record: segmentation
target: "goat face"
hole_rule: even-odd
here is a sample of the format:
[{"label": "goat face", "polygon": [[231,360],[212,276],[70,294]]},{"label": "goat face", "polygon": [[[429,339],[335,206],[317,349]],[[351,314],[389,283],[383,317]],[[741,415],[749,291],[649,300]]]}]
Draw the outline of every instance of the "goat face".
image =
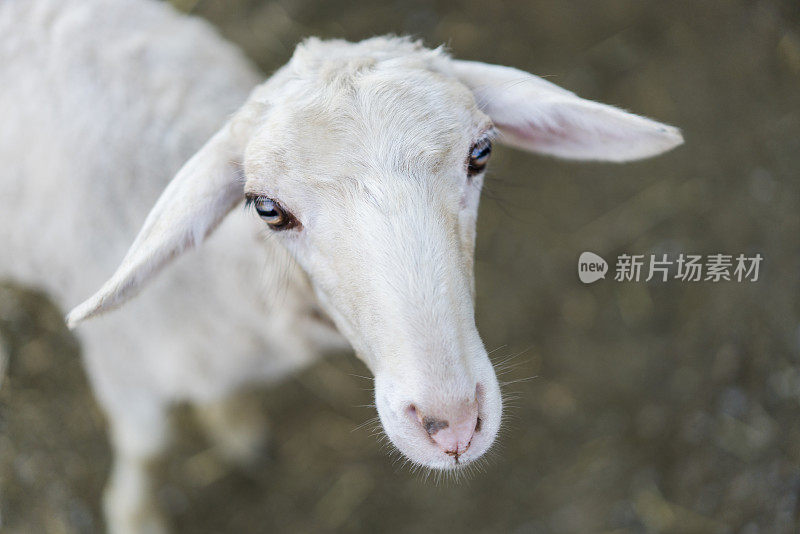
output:
[{"label": "goat face", "polygon": [[356,44],[311,40],[297,50],[291,62],[253,92],[245,107],[181,170],[163,194],[117,273],[97,294],[70,314],[71,324],[125,301],[143,281],[183,248],[198,243],[244,195],[268,228],[307,273],[322,306],[375,375],[376,405],[386,433],[399,450],[415,463],[445,470],[470,463],[491,447],[500,426],[502,403],[497,379],[474,323],[473,258],[478,201],[492,136],[523,149],[567,158],[624,161],[658,154],[681,143],[676,129],[578,97],[530,74],[505,67],[458,61],[405,40],[380,38]]},{"label": "goat face", "polygon": [[410,460],[433,467],[448,467],[477,458],[490,446],[500,425],[501,405],[497,380],[475,326],[472,271],[476,219],[483,173],[494,133],[490,119],[476,107],[471,91],[455,80],[420,68],[374,67],[348,80],[349,87],[330,98],[324,89],[308,91],[309,99],[297,99],[302,89],[288,89],[285,100],[271,103],[264,120],[253,135],[245,151],[245,195],[307,273],[324,308],[375,375],[376,402],[383,426],[391,440]]}]

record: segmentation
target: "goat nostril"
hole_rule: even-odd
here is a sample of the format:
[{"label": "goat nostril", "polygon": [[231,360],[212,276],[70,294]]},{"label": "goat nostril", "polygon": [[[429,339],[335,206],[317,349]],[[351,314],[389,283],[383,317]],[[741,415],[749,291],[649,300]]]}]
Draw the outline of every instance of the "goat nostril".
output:
[{"label": "goat nostril", "polygon": [[435,434],[439,431],[448,427],[450,424],[446,421],[428,417],[423,417],[422,424],[429,436],[433,436]]},{"label": "goat nostril", "polygon": [[447,414],[443,417],[437,417],[425,415],[425,410],[419,410],[415,404],[407,405],[406,412],[407,416],[417,422],[420,429],[424,429],[431,443],[436,445],[443,453],[453,457],[458,464],[459,457],[469,449],[476,433],[481,430],[482,420],[478,415],[478,409],[479,399],[451,404],[444,404],[436,408],[437,412]]},{"label": "goat nostril", "polygon": [[431,441],[437,445],[445,454],[452,456],[458,461],[458,457],[469,449],[474,435],[480,423],[478,421],[476,416],[471,417],[446,420],[429,417],[423,417],[420,421],[421,425],[427,433]]}]

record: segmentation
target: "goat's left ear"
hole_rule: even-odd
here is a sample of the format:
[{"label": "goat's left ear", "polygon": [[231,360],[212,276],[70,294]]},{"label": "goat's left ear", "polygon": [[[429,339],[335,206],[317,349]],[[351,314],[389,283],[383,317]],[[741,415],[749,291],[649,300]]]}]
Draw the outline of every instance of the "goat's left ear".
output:
[{"label": "goat's left ear", "polygon": [[148,281],[181,253],[198,245],[212,232],[233,207],[243,199],[243,180],[240,163],[245,144],[252,126],[248,112],[250,108],[245,108],[219,130],[175,175],[149,213],[138,235],[115,273],[94,295],[71,311],[65,319],[70,329],[88,318],[118,307],[137,294]]},{"label": "goat's left ear", "polygon": [[472,91],[479,107],[490,117],[501,134],[499,141],[529,151],[568,159],[625,162],[657,155],[682,144],[683,139],[679,129],[613,107],[584,99],[541,78],[514,68],[469,61],[452,60],[453,74]]}]

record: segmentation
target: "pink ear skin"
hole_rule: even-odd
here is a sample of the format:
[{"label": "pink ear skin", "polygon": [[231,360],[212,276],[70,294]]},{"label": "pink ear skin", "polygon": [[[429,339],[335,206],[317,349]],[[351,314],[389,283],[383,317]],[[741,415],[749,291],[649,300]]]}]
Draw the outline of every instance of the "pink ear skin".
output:
[{"label": "pink ear skin", "polygon": [[477,105],[490,117],[501,134],[497,141],[528,151],[568,159],[619,162],[631,161],[654,156],[675,148],[684,141],[677,128],[603,104],[583,99],[572,93],[536,76],[513,68],[476,62],[453,60],[453,75],[473,91]]}]

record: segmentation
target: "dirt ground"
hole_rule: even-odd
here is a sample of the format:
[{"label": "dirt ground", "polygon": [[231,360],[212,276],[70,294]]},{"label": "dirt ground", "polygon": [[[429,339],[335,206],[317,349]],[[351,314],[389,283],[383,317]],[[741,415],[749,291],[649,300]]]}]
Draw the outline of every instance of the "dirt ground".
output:
[{"label": "dirt ground", "polygon": [[[374,416],[363,365],[348,353],[333,357],[274,389],[254,393],[271,423],[273,439],[260,467],[232,472],[217,461],[184,409],[176,412],[177,442],[164,471],[159,497],[181,533],[307,532],[732,533],[787,533],[800,531],[800,135],[800,5],[795,1],[607,1],[322,1],[174,0],[179,7],[210,20],[268,73],[286,61],[298,40],[308,35],[354,39],[390,32],[417,35],[430,45],[447,44],[458,57],[508,64],[534,72],[587,97],[620,106],[682,127],[687,145],[661,158],[625,165],[564,163],[503,148],[496,149],[480,214],[476,267],[478,326],[494,359],[517,355],[504,378],[513,397],[509,421],[488,463],[462,482],[428,479],[400,466],[361,423]],[[79,342],[64,328],[59,311],[42,294],[6,283],[0,285],[0,364],[6,367],[0,398],[0,530],[10,533],[87,533],[103,531],[99,500],[110,460],[102,416],[95,405],[81,367]],[[610,259],[624,253],[762,254],[761,278],[756,283],[616,282],[610,277],[589,286],[576,277],[577,256],[586,249]]]}]

